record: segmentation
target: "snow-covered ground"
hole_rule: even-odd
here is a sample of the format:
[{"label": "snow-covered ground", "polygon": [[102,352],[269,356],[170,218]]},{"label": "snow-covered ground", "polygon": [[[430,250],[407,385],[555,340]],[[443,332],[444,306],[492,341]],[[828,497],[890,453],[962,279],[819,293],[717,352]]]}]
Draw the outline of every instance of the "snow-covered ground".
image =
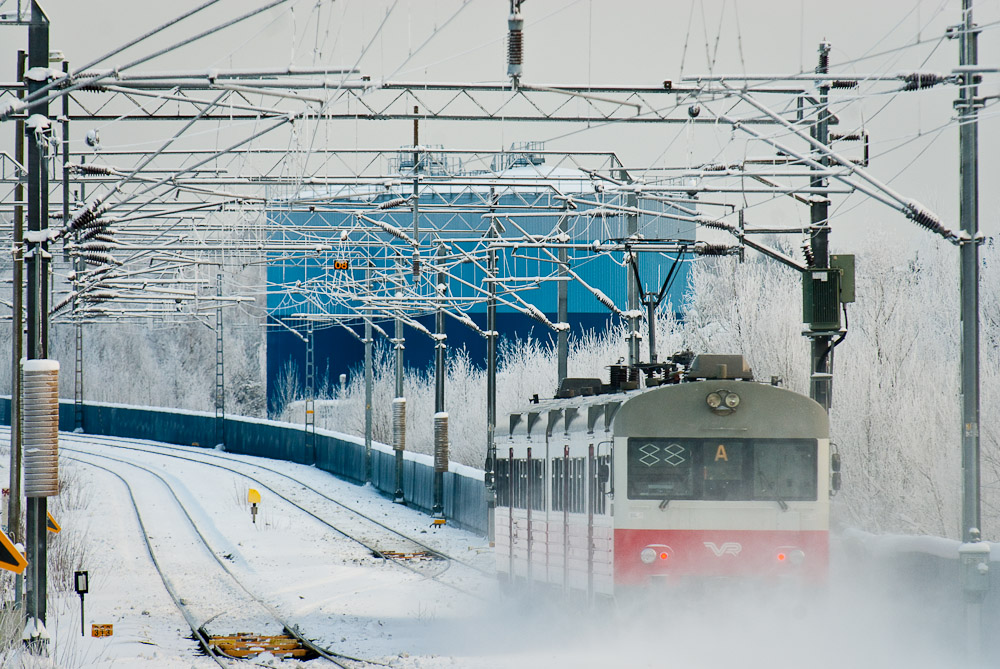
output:
[{"label": "snow-covered ground", "polygon": [[[251,606],[191,532],[190,525],[164,483],[168,483],[221,560],[243,584],[320,645],[342,654],[401,669],[440,667],[726,667],[955,667],[919,593],[893,593],[883,598],[867,584],[845,583],[824,599],[790,600],[757,592],[746,598],[707,595],[694,602],[664,597],[590,612],[577,601],[502,598],[490,573],[494,558],[485,538],[449,527],[433,528],[427,516],[389,502],[370,488],[340,481],[319,470],[290,463],[237,456],[239,475],[196,462],[156,455],[148,442],[134,442],[135,451],[108,447],[105,440],[64,434],[60,438],[67,489],[49,505],[63,529],[49,550],[78,558],[79,563],[50,567],[48,628],[52,638],[52,661],[9,656],[3,666],[202,668],[216,665],[198,654],[187,624],[170,599],[144,546],[125,484],[109,472],[82,462],[98,464],[128,480],[168,581],[210,633],[280,631],[265,610]],[[245,500],[252,483],[242,475],[248,474],[328,518],[337,517],[332,504],[308,500],[303,485],[318,488],[344,504],[488,572],[447,570],[448,585],[382,560],[264,489],[256,524]],[[70,588],[56,586],[78,567],[90,572],[85,618],[87,636],[80,636],[80,601]],[[89,636],[91,623],[113,623],[114,635],[103,639]],[[263,657],[258,662],[293,667],[303,663]],[[281,471],[302,483],[299,487],[265,469]],[[188,449],[191,459],[210,459],[205,450]],[[306,666],[328,666],[318,658]]]}]

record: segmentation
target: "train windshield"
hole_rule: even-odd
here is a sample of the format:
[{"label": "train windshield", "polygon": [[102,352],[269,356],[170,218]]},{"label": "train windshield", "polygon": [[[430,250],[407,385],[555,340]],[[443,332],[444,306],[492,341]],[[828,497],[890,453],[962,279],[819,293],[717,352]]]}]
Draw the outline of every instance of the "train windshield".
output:
[{"label": "train windshield", "polygon": [[635,499],[771,500],[779,502],[813,500],[817,499],[817,443],[813,440],[737,439],[693,439],[631,438],[628,444],[628,498]]}]

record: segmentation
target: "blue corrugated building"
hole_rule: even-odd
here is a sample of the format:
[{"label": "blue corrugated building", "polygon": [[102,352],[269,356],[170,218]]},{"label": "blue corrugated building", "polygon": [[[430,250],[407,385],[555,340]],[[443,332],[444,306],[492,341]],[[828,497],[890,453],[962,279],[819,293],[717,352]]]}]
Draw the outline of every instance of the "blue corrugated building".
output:
[{"label": "blue corrugated building", "polygon": [[[267,271],[268,288],[267,371],[269,401],[273,401],[277,378],[289,364],[296,366],[299,380],[305,380],[306,328],[313,327],[314,369],[332,379],[358,369],[364,358],[357,292],[372,294],[381,305],[391,309],[395,296],[432,298],[438,283],[437,262],[446,267],[447,310],[466,315],[482,329],[486,330],[486,245],[492,233],[509,243],[497,251],[497,276],[518,279],[502,283],[496,326],[501,335],[555,339],[555,331],[512,305],[511,288],[523,302],[538,309],[552,322],[557,321],[558,268],[555,255],[530,243],[534,239],[580,246],[567,250],[570,269],[586,284],[604,293],[623,311],[627,309],[628,267],[621,252],[597,253],[594,245],[628,239],[630,222],[642,240],[695,242],[694,223],[664,198],[603,192],[602,183],[581,170],[547,166],[540,154],[503,153],[497,171],[463,173],[423,146],[421,154],[402,149],[393,167],[398,179],[300,188],[288,207],[273,207],[268,214],[268,236],[272,245],[293,244],[299,251],[271,251]],[[678,307],[687,288],[690,256],[676,253],[642,253],[639,265],[644,288],[656,292],[674,268],[665,304]],[[614,317],[586,286],[568,281],[568,321],[571,333],[605,328]],[[484,364],[487,340],[473,329],[451,318],[447,319],[447,346],[465,347],[474,363]],[[433,360],[434,343],[426,334],[405,326],[407,366],[424,367]],[[406,314],[433,332],[434,312],[429,306],[425,311]],[[383,312],[372,319],[392,337],[393,320]],[[641,211],[631,219],[615,207],[637,207]],[[420,255],[414,258],[414,234],[419,242]],[[500,230],[491,232],[491,221],[499,221]],[[415,227],[412,202],[417,201],[417,222]]]}]

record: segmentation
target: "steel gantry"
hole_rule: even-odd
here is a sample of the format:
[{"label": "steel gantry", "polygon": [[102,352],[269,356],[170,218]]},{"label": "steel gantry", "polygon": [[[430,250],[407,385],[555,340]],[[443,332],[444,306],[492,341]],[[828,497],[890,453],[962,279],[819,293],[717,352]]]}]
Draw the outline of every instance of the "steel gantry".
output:
[{"label": "steel gantry", "polygon": [[[616,302],[574,269],[594,258],[613,258],[624,267],[635,254],[739,255],[749,247],[799,272],[826,265],[830,196],[861,192],[956,244],[975,261],[974,194],[965,193],[962,232],[952,232],[933,212],[869,174],[867,153],[849,157],[837,148],[834,92],[864,85],[875,91],[918,90],[941,84],[961,84],[964,146],[974,144],[975,88],[966,74],[837,75],[822,58],[816,73],[786,76],[698,76],[646,86],[584,86],[530,83],[522,73],[519,47],[510,49],[509,81],[488,84],[378,81],[353,67],[150,71],[142,67],[159,54],[186,46],[284,2],[276,0],[116,68],[98,67],[140,38],[76,70],[50,68],[46,17],[33,2],[29,19],[18,2],[16,21],[29,21],[29,67],[13,82],[0,83],[0,123],[7,121],[29,153],[0,151],[0,217],[8,221],[14,280],[23,260],[28,280],[28,358],[44,357],[49,323],[199,319],[215,311],[218,339],[216,416],[223,420],[222,306],[251,309],[261,294],[275,297],[265,314],[270,327],[290,328],[308,344],[308,412],[314,411],[314,328],[345,327],[366,346],[366,455],[370,474],[372,340],[391,319],[401,363],[403,324],[434,340],[439,355],[436,409],[444,410],[445,317],[471,329],[486,341],[490,367],[486,477],[492,483],[495,439],[496,311],[499,305],[526,315],[558,334],[561,375],[565,375],[566,286],[573,281],[629,325],[631,364],[640,362],[640,286],[626,270],[627,295]],[[635,165],[608,151],[548,150],[539,145],[513,145],[509,148],[409,146],[344,147],[350,141],[319,142],[321,129],[363,122],[556,123],[575,126],[719,126],[744,132],[769,149],[735,163]],[[786,201],[810,206],[810,226],[784,229],[755,221],[749,204],[732,205],[731,194],[761,202]],[[102,147],[94,125],[107,123],[143,135],[141,122],[156,122],[154,147],[144,151]],[[222,274],[282,263],[304,270],[293,290],[262,277],[252,285],[222,281]],[[814,241],[811,260],[796,260],[760,240],[760,234],[804,233]],[[829,336],[821,335],[813,355],[814,395],[830,406]],[[525,293],[547,283],[561,287],[555,320],[533,305]],[[967,450],[978,448],[977,409],[965,411]],[[965,26],[962,66],[975,67],[974,29]],[[217,148],[207,150],[195,135],[205,122],[215,124]],[[86,149],[74,150],[68,131],[85,122]],[[510,34],[520,31],[520,2],[511,2]],[[487,308],[485,331],[468,316],[477,304]],[[531,253],[531,274],[504,260]],[[29,525],[44,517],[44,498],[29,509]],[[29,531],[29,544],[44,557],[44,538]],[[963,177],[973,189],[975,161],[965,160]],[[63,104],[58,126],[47,117],[54,102]],[[21,238],[16,223],[27,209],[29,231]],[[663,218],[690,234],[663,233]],[[307,413],[306,443],[313,440],[314,416]],[[416,319],[435,314],[433,333]],[[15,288],[14,321],[20,319],[20,292]],[[468,267],[483,277],[479,283],[468,280]],[[33,592],[45,592],[44,573]]]}]

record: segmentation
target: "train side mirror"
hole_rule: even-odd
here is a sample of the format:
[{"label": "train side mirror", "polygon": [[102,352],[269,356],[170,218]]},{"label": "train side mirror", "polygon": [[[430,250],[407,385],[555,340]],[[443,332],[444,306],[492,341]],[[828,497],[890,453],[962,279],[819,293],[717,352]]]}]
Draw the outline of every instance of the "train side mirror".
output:
[{"label": "train side mirror", "polygon": [[599,482],[603,484],[607,484],[610,479],[610,465],[606,464],[601,464],[598,468],[598,478]]},{"label": "train side mirror", "polygon": [[830,469],[831,473],[830,482],[830,497],[834,495],[840,490],[842,485],[841,462],[841,457],[836,445],[831,443],[832,451],[830,455]]}]

